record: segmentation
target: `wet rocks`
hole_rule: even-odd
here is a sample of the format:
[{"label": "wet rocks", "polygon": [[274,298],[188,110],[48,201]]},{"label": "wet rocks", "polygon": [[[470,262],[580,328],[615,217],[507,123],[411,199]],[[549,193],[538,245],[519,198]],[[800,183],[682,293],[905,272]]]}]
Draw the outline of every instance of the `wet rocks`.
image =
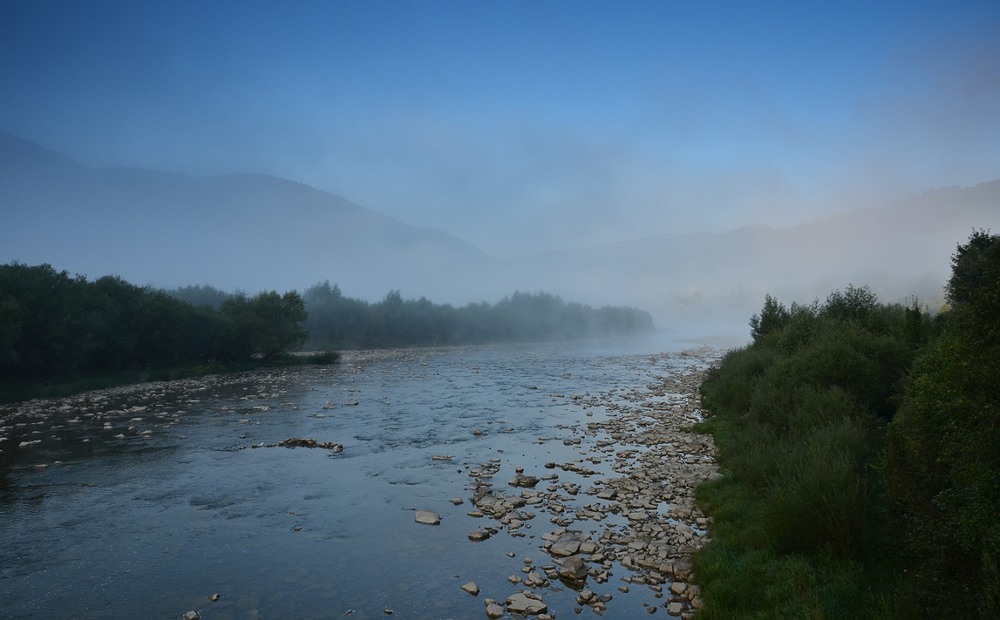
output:
[{"label": "wet rocks", "polygon": [[538,615],[548,612],[548,607],[537,594],[529,591],[524,591],[510,595],[506,601],[507,611],[511,613],[515,613],[527,615]]},{"label": "wet rocks", "polygon": [[318,448],[330,450],[331,452],[338,453],[343,451],[343,445],[338,443],[330,442],[319,442],[313,438],[293,438],[295,437],[280,441],[277,445],[279,447],[294,448],[298,447],[311,448]]},{"label": "wet rocks", "polygon": [[[586,583],[605,584],[617,567],[630,572],[620,578],[624,583],[645,585],[656,599],[667,598],[666,603],[644,604],[650,614],[662,609],[689,618],[701,604],[699,590],[692,583],[691,555],[706,542],[711,520],[700,512],[694,501],[694,486],[716,474],[712,438],[692,433],[689,427],[700,419],[698,387],[707,368],[707,357],[698,359],[699,368],[680,373],[671,361],[671,373],[640,388],[568,397],[581,406],[605,409],[607,416],[577,425],[559,425],[573,437],[541,438],[540,443],[555,439],[568,447],[579,447],[581,459],[562,463],[547,461],[543,468],[565,472],[565,479],[552,472],[540,477],[526,475],[519,465],[508,485],[516,491],[494,489],[491,480],[502,469],[500,459],[493,459],[470,470],[473,513],[495,520],[513,536],[523,536],[537,513],[545,513],[557,529],[539,535],[541,546],[554,562],[538,569],[527,559],[520,575],[510,575],[509,582],[538,589],[559,581],[578,591],[576,613],[587,607],[601,615],[612,596],[584,588]],[[520,592],[508,598],[506,608],[488,599],[487,617],[498,618],[503,614],[548,616],[540,593]],[[604,523],[608,524],[587,534],[572,527],[583,522]],[[625,595],[631,590],[623,584],[618,590]],[[667,356],[653,356],[654,364]]]},{"label": "wet rocks", "polygon": [[508,482],[509,485],[515,487],[533,488],[539,483],[539,478],[529,475],[525,475],[521,473],[516,473],[515,477]]},{"label": "wet rocks", "polygon": [[439,514],[430,510],[415,510],[415,521],[418,523],[430,525],[439,525],[441,521],[441,518]]},{"label": "wet rocks", "polygon": [[588,570],[585,562],[578,556],[572,556],[566,558],[562,563],[558,571],[559,578],[563,580],[575,583],[585,581],[588,574]]},{"label": "wet rocks", "polygon": [[479,594],[480,590],[478,586],[474,581],[471,581],[461,586],[462,590],[476,597]]},{"label": "wet rocks", "polygon": [[498,604],[490,598],[483,602],[485,603],[487,617],[494,620],[501,618],[506,614],[504,607]]}]

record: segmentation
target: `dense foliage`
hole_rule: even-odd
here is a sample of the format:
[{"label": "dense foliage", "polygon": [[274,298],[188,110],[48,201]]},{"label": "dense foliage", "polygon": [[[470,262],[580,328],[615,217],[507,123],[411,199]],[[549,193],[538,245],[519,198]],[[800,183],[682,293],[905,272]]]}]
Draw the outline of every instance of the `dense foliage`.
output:
[{"label": "dense foliage", "polygon": [[909,390],[890,429],[886,472],[895,510],[894,524],[901,530],[910,559],[909,572],[921,607],[954,617],[1000,618],[1000,408],[1000,236],[977,231],[953,256],[953,273],[946,292],[951,308],[942,334],[915,367]]},{"label": "dense foliage", "polygon": [[306,335],[300,324],[305,318],[303,303],[298,293],[262,293],[252,298],[240,295],[229,298],[218,310],[181,301],[164,292],[132,285],[117,277],[106,276],[94,281],[57,271],[49,265],[29,266],[16,263],[0,266],[0,388],[8,393],[35,383],[67,383],[86,377],[116,374],[128,370],[174,368],[195,364],[245,361],[256,357],[269,359],[302,345]]},{"label": "dense foliage", "polygon": [[753,344],[730,352],[702,386],[703,403],[713,414],[702,427],[715,435],[724,476],[699,488],[699,499],[715,519],[714,539],[695,558],[708,603],[701,616],[711,618],[915,617],[936,614],[963,617],[1000,617],[1000,527],[995,519],[1000,512],[1000,237],[979,232],[956,251],[948,294],[952,309],[932,320],[915,305],[881,305],[866,287],[833,292],[823,304],[785,306],[768,296],[761,312],[750,320]]},{"label": "dense foliage", "polygon": [[398,291],[390,291],[381,302],[371,303],[343,296],[338,286],[324,282],[307,289],[304,298],[309,317],[306,322],[310,346],[318,348],[365,348],[391,346],[475,344],[495,342],[511,342],[577,339],[596,336],[620,336],[651,330],[653,326],[650,314],[638,309],[608,306],[598,309],[576,303],[568,303],[555,296],[544,293],[515,293],[492,305],[487,303],[471,304],[458,308],[445,304],[434,304],[426,299],[404,300]]},{"label": "dense foliage", "polygon": [[131,284],[113,275],[90,281],[46,265],[28,266],[16,262],[0,266],[0,401],[45,393],[38,387],[139,371],[135,379],[147,378],[151,370],[231,367],[252,360],[268,364],[308,344],[309,349],[357,348],[577,339],[597,335],[625,335],[652,329],[652,319],[646,311],[608,306],[597,310],[543,293],[516,293],[495,304],[473,304],[460,308],[434,304],[425,299],[404,301],[397,290],[375,304],[347,297],[327,282],[309,288],[304,297],[296,292],[264,292],[249,298],[245,293],[226,294],[210,286],[188,286],[168,292]]}]

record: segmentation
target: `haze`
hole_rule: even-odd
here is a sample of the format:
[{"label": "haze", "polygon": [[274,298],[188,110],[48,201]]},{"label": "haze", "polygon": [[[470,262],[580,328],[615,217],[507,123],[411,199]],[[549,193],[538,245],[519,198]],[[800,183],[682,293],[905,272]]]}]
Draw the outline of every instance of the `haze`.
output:
[{"label": "haze", "polygon": [[[92,167],[132,167],[202,176],[239,172],[260,173],[299,181],[411,225],[445,231],[502,260],[548,251],[630,241],[663,233],[722,233],[748,224],[784,227],[910,197],[941,186],[971,186],[1000,177],[1000,3],[986,2],[784,3],[692,2],[43,2],[6,0],[0,8],[0,132],[31,140]],[[52,246],[50,263],[73,270]],[[244,283],[210,282],[224,289]]]}]

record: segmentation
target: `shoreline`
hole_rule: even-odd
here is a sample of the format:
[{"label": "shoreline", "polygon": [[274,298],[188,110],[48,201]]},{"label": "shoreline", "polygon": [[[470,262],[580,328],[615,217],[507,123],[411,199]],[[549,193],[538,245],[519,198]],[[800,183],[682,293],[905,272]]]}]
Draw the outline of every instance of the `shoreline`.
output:
[{"label": "shoreline", "polygon": [[[692,557],[709,539],[710,520],[695,504],[695,486],[717,475],[713,437],[689,430],[702,419],[699,387],[709,368],[721,355],[717,350],[704,350],[641,356],[650,364],[686,356],[695,367],[657,377],[652,384],[620,393],[619,388],[568,398],[582,406],[586,416],[562,443],[579,446],[583,458],[563,463],[545,462],[543,475],[525,474],[525,467],[516,467],[516,476],[504,485],[492,481],[501,466],[498,458],[484,463],[470,472],[473,510],[469,515],[488,517],[496,525],[469,534],[471,541],[505,530],[510,536],[522,537],[539,510],[548,513],[552,528],[540,535],[542,550],[549,555],[542,563],[524,559],[523,576],[511,575],[511,585],[529,587],[515,590],[505,599],[485,598],[487,618],[499,618],[505,612],[536,616],[541,620],[554,618],[544,600],[544,588],[561,584],[577,591],[575,614],[589,606],[598,615],[606,611],[615,594],[627,595],[632,587],[648,587],[658,604],[642,603],[649,615],[661,608],[668,616],[690,619],[702,604],[700,587],[693,582]],[[629,573],[617,576],[623,583],[615,593],[596,593],[622,568]],[[582,476],[587,483],[560,482],[560,472]],[[612,463],[612,475],[603,475],[589,467],[608,462]],[[597,408],[607,411],[606,420],[586,421]]]}]

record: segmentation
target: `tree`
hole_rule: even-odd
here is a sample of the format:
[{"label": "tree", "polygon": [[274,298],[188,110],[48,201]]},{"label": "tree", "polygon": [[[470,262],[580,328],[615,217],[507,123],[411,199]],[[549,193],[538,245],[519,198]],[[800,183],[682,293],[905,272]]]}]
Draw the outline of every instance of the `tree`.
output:
[{"label": "tree", "polygon": [[786,307],[768,294],[765,297],[765,301],[761,313],[752,315],[750,320],[751,334],[755,344],[763,340],[763,338],[769,334],[779,330],[788,322],[790,315]]},{"label": "tree", "polygon": [[944,331],[916,364],[906,397],[890,429],[886,475],[900,529],[905,533],[905,542],[915,586],[928,610],[961,617],[1000,617],[1000,493],[1000,342],[997,325],[1000,311],[1000,236],[978,231],[952,255],[953,272],[946,293],[952,309],[947,313]]},{"label": "tree", "polygon": [[221,307],[221,314],[227,322],[227,334],[224,348],[232,357],[246,359],[256,356],[269,360],[299,347],[306,341],[307,333],[301,326],[308,316],[301,296],[295,290],[281,295],[274,291],[261,293],[249,299],[244,295],[236,295],[224,301]]}]

